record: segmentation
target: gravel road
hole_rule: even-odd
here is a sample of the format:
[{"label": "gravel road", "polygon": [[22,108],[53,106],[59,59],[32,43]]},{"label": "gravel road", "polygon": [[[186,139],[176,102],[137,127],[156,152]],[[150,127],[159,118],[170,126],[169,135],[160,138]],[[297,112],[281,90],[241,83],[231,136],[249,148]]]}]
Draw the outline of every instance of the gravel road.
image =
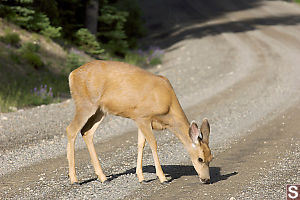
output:
[{"label": "gravel road", "polygon": [[285,184],[300,184],[300,83],[300,5],[283,1],[209,0],[200,1],[194,0],[142,0],[141,4],[145,13],[146,25],[149,29],[149,36],[142,41],[145,45],[159,46],[166,50],[163,64],[150,69],[153,73],[161,74],[169,78],[189,119],[200,122],[205,116],[211,123],[211,148],[215,158],[210,165],[212,184],[206,185],[200,184],[187,153],[177,138],[168,131],[156,132],[159,154],[163,169],[170,181],[169,185],[161,185],[156,178],[154,165],[150,148],[146,145],[143,163],[145,176],[147,183],[139,184],[135,172],[137,149],[137,131],[132,121],[113,116],[107,116],[94,135],[95,146],[104,171],[110,181],[106,184],[97,181],[87,150],[81,136],[76,137],[76,167],[80,185],[70,185],[67,175],[66,142],[65,129],[74,115],[74,105],[71,99],[61,103],[8,113],[0,113],[0,199],[205,199],[286,199]]}]

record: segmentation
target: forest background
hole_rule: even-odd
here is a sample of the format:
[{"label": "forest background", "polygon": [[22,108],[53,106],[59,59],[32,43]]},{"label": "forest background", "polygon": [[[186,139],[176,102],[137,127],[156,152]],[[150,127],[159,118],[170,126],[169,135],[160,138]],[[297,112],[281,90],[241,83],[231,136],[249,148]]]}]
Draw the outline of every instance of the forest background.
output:
[{"label": "forest background", "polygon": [[137,0],[2,0],[0,4],[0,112],[7,112],[38,105],[58,102],[70,97],[67,77],[70,72],[84,63],[94,59],[119,60],[144,67],[160,64],[163,51],[157,47],[140,48],[137,41],[147,33],[143,25],[142,13]]}]

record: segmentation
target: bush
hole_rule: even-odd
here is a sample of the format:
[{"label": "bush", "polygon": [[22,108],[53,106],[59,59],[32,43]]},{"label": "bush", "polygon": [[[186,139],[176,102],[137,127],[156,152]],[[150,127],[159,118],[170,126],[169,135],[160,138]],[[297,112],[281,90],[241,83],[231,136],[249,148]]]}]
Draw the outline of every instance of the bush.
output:
[{"label": "bush", "polygon": [[97,55],[103,53],[104,51],[100,46],[100,45],[95,36],[86,29],[84,28],[80,28],[76,33],[77,43],[82,50],[88,53]]},{"label": "bush", "polygon": [[98,32],[97,36],[105,43],[105,47],[110,50],[110,53],[119,55],[124,56],[127,51],[129,46],[124,28],[125,23],[129,14],[128,12],[119,10],[115,7],[110,5],[108,5],[108,1],[104,1],[104,5],[101,9],[101,15],[99,18],[99,24]]},{"label": "bush", "polygon": [[16,51],[10,50],[9,51],[9,57],[13,62],[17,64],[21,64],[20,56],[19,55]]},{"label": "bush", "polygon": [[37,42],[31,43],[33,42],[27,42],[23,44],[21,50],[25,51],[29,51],[37,53],[39,51],[40,47],[40,46]]},{"label": "bush", "polygon": [[148,50],[147,63],[150,65],[154,65],[161,64],[161,60],[164,53],[164,51],[158,47],[153,47],[153,46]]},{"label": "bush", "polygon": [[164,52],[163,50],[158,47],[150,47],[149,49],[145,51],[141,50],[129,52],[125,55],[125,62],[127,62],[131,64],[142,66],[152,66],[156,65],[161,64],[162,61],[161,60],[163,56]]},{"label": "bush", "polygon": [[130,52],[126,53],[124,60],[127,63],[139,66],[145,65],[144,64],[146,60],[144,56],[139,54],[135,52]]},{"label": "bush", "polygon": [[20,57],[36,69],[40,69],[44,64],[41,59],[41,57],[37,54],[40,48],[39,44],[30,42],[28,42],[23,44],[19,51]]},{"label": "bush", "polygon": [[20,41],[21,41],[19,34],[15,33],[7,32],[9,33],[7,33],[3,36],[0,37],[0,40],[5,43],[17,47],[20,45]]},{"label": "bush", "polygon": [[30,51],[27,50],[22,52],[21,57],[28,63],[36,69],[39,69],[44,65],[39,55],[31,51]]},{"label": "bush", "polygon": [[48,104],[52,102],[53,100],[53,94],[52,87],[47,88],[47,87],[46,83],[45,85],[41,85],[38,89],[38,87],[35,87],[32,91],[31,105],[35,105]]},{"label": "bush", "polygon": [[42,29],[41,32],[44,36],[46,36],[50,38],[59,38],[61,35],[60,31],[62,30],[62,27],[56,27],[58,28],[51,26],[46,27],[43,31]]},{"label": "bush", "polygon": [[13,111],[17,108],[22,108],[30,106],[34,106],[43,104],[47,104],[60,101],[60,94],[68,94],[69,90],[67,82],[67,77],[63,76],[59,76],[52,74],[36,74],[29,77],[17,76],[18,77],[12,76],[9,77],[10,82],[4,82],[0,84],[0,112],[8,112]]},{"label": "bush", "polygon": [[64,70],[64,72],[68,74],[69,73],[83,64],[84,64],[84,62],[80,57],[80,56],[74,53],[69,53],[71,54],[68,54]]},{"label": "bush", "polygon": [[127,15],[126,21],[124,25],[124,30],[127,37],[129,48],[135,48],[137,44],[137,39],[145,35],[146,31],[143,25],[142,16],[142,12],[138,2],[138,0],[119,0],[116,5],[119,10],[128,12],[128,17]]},{"label": "bush", "polygon": [[10,21],[28,30],[36,32],[39,32],[46,35],[46,36],[54,38],[56,37],[60,37],[60,35],[61,27],[55,27],[51,26],[49,18],[44,14],[38,11],[33,9],[29,6],[25,6],[33,2],[33,0],[28,0],[28,2],[23,1],[21,5],[23,6],[15,6],[12,1],[12,5],[8,4],[9,5],[0,5],[0,17],[3,17],[9,21]]}]

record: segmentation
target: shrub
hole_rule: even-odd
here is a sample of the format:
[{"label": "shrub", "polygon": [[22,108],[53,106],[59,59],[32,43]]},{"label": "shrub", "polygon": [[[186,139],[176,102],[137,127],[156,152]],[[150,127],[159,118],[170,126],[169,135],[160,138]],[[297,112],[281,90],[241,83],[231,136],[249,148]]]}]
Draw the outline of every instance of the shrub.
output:
[{"label": "shrub", "polygon": [[128,50],[129,44],[128,46],[127,36],[125,32],[124,27],[126,21],[129,14],[128,12],[119,10],[114,6],[108,4],[108,1],[104,1],[104,4],[101,9],[101,16],[99,16],[99,24],[101,24],[98,29],[98,33],[97,36],[101,39],[99,40],[103,41],[112,54],[116,54],[124,56],[125,54]]},{"label": "shrub", "polygon": [[9,57],[13,62],[17,64],[21,64],[20,56],[19,55],[16,51],[10,50],[9,51]]},{"label": "shrub", "polygon": [[33,42],[27,42],[23,44],[21,50],[25,51],[29,51],[37,53],[39,51],[40,47],[40,45],[36,42],[31,43]]},{"label": "shrub", "polygon": [[144,65],[146,60],[144,56],[145,55],[141,55],[135,52],[129,52],[127,53],[126,54],[124,60],[127,63],[139,66]]},{"label": "shrub", "polygon": [[49,26],[47,27],[43,30],[41,30],[41,33],[46,36],[50,38],[59,38],[61,35],[60,31],[62,30],[62,27],[57,27]]},{"label": "shrub", "polygon": [[48,104],[52,102],[53,100],[53,94],[52,87],[47,88],[47,87],[46,83],[45,85],[41,85],[39,88],[35,87],[32,91],[33,99],[32,97],[31,104],[33,105]]},{"label": "shrub", "polygon": [[36,69],[40,69],[44,64],[41,59],[41,57],[36,53],[39,51],[40,47],[38,43],[37,43],[28,42],[23,44],[19,51],[20,57]]},{"label": "shrub", "polygon": [[25,1],[19,2],[16,7],[14,2],[4,2],[7,4],[1,5],[0,6],[0,17],[3,17],[9,21],[10,21],[28,30],[36,32],[39,32],[49,37],[60,37],[60,35],[61,27],[55,27],[51,26],[49,18],[44,14],[40,12],[37,10],[35,10],[29,6],[34,1],[32,0],[29,0]]},{"label": "shrub", "polygon": [[137,43],[137,38],[139,38],[145,35],[146,35],[146,31],[143,25],[142,16],[142,12],[138,2],[138,0],[120,0],[122,1],[118,1],[116,5],[119,10],[123,11],[128,12],[128,17],[127,15],[126,21],[124,25],[124,30],[127,37],[129,48],[132,48],[136,47]]},{"label": "shrub", "polygon": [[164,53],[164,51],[158,47],[156,47],[152,46],[148,51],[147,62],[149,65],[154,65],[161,64],[161,60]]},{"label": "shrub", "polygon": [[127,62],[131,64],[142,66],[152,66],[156,65],[161,64],[162,61],[161,60],[163,56],[164,52],[163,50],[158,47],[150,47],[147,51],[139,50],[127,53],[125,56],[125,62]]},{"label": "shrub", "polygon": [[9,44],[13,46],[17,47],[21,44],[20,43],[21,40],[19,34],[15,33],[14,33],[9,32],[5,33],[5,35],[0,37],[0,40],[7,44]]},{"label": "shrub", "polygon": [[159,58],[155,57],[157,58],[152,58],[149,63],[150,66],[154,66],[162,63],[160,58]]},{"label": "shrub", "polygon": [[82,50],[88,53],[97,55],[103,53],[104,51],[100,46],[100,45],[95,36],[86,29],[84,28],[80,28],[76,33],[77,43]]},{"label": "shrub", "polygon": [[83,64],[84,64],[84,62],[80,57],[80,56],[74,53],[69,53],[67,57],[66,63],[65,65],[64,72],[68,74],[69,73]]},{"label": "shrub", "polygon": [[27,50],[21,52],[21,57],[28,63],[36,69],[39,69],[44,65],[39,55],[31,51]]}]

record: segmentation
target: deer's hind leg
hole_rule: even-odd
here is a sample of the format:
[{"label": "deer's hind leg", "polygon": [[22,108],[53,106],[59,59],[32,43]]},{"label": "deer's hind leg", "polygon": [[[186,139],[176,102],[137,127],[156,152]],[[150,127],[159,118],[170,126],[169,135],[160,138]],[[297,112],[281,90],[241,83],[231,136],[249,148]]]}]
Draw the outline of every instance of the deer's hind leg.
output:
[{"label": "deer's hind leg", "polygon": [[96,109],[79,107],[77,105],[76,110],[76,112],[74,118],[67,128],[66,130],[67,134],[68,141],[67,148],[67,156],[69,167],[69,175],[71,183],[72,184],[77,183],[78,181],[77,176],[76,178],[75,163],[75,156],[74,158],[75,150],[75,140],[79,131],[83,128],[85,124],[88,120],[95,112]]},{"label": "deer's hind leg", "polygon": [[96,153],[93,141],[93,137],[95,132],[97,128],[104,118],[105,115],[104,114],[100,109],[97,109],[96,113],[89,118],[89,119],[81,130],[81,133],[86,144],[89,152],[92,164],[94,168],[95,172],[98,177],[98,178],[102,183],[106,181],[107,179],[105,175],[102,170],[99,160]]}]

